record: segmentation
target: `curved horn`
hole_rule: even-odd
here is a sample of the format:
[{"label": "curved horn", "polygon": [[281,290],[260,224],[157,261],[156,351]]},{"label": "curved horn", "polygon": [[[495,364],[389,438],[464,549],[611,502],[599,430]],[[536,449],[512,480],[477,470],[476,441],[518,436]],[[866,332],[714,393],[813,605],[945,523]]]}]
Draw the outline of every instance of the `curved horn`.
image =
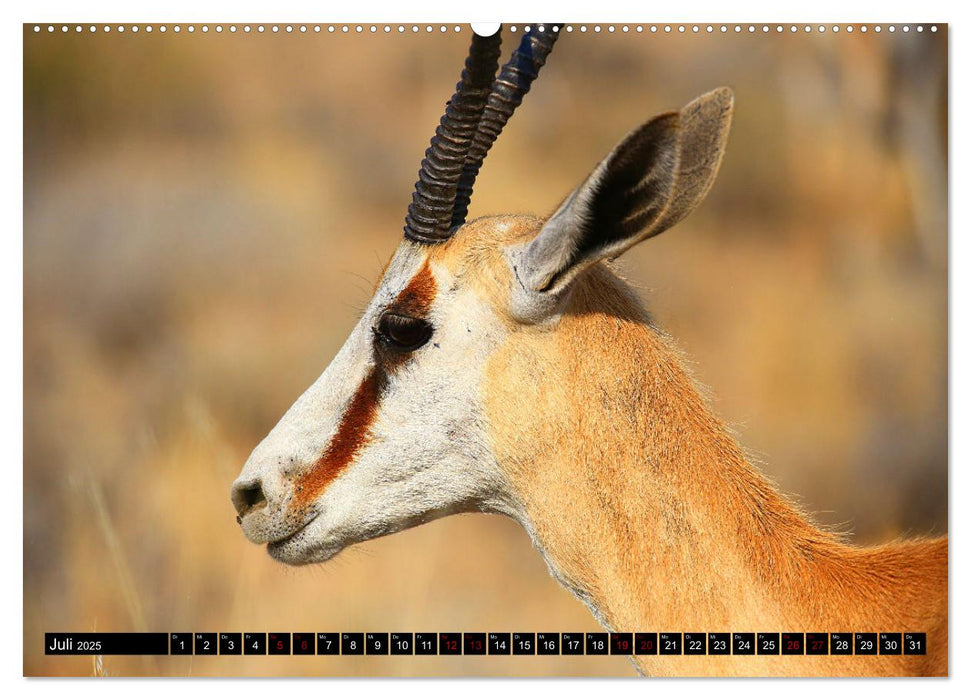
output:
[{"label": "curved horn", "polygon": [[499,32],[487,38],[474,34],[461,78],[425,154],[405,221],[404,234],[406,238],[419,243],[438,243],[449,239],[457,187],[471,143],[490,92],[498,65],[501,37]]},{"label": "curved horn", "polygon": [[515,110],[519,106],[545,62],[559,34],[552,24],[544,27],[545,31],[535,31],[533,26],[523,37],[520,44],[495,80],[459,180],[451,221],[451,229],[459,226],[465,222],[475,180],[488,152]]}]

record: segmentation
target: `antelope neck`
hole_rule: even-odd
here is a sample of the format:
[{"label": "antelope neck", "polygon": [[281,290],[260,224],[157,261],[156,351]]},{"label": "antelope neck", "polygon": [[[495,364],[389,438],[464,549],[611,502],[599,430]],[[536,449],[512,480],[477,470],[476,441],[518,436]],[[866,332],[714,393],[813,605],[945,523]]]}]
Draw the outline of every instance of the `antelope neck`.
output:
[{"label": "antelope neck", "polygon": [[812,609],[812,594],[797,594],[819,575],[835,576],[848,549],[834,536],[815,527],[747,461],[738,443],[713,415],[689,378],[673,346],[626,297],[624,288],[600,274],[578,292],[555,331],[523,331],[515,344],[500,349],[488,369],[487,403],[497,461],[509,479],[518,517],[547,561],[553,574],[589,607],[606,628],[621,631],[757,631],[805,628],[819,611]]}]

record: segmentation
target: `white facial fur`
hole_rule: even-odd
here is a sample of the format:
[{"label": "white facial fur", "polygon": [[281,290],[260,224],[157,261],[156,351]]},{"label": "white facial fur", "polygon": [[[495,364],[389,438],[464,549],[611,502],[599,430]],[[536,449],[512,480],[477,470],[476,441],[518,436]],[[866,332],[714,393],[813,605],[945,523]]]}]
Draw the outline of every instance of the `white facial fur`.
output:
[{"label": "white facial fur", "polygon": [[326,452],[352,397],[380,357],[374,352],[374,329],[381,314],[420,270],[428,252],[406,241],[399,247],[378,290],[353,332],[326,371],[296,402],[250,456],[234,485],[234,501],[239,508],[239,489],[260,484],[267,504],[244,513],[241,523],[244,534],[255,543],[267,543],[270,555],[283,562],[297,564],[326,561],[349,545],[391,533],[453,513],[471,511],[508,512],[512,510],[504,480],[491,455],[480,398],[481,374],[489,354],[501,343],[505,331],[488,305],[469,289],[464,289],[443,265],[430,265],[437,290],[428,319],[434,328],[431,339],[393,371],[381,392],[368,438],[347,466],[304,508],[294,508],[296,481]]}]

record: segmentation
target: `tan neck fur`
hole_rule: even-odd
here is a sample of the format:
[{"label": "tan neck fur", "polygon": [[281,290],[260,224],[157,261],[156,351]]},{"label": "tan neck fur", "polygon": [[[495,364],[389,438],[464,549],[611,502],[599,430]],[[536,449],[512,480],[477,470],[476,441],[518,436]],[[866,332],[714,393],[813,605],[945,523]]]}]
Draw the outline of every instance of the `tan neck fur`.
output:
[{"label": "tan neck fur", "polygon": [[640,669],[651,674],[771,673],[828,674],[946,672],[947,539],[893,544],[868,550],[852,547],[812,524],[749,463],[735,439],[711,413],[669,340],[651,325],[632,292],[606,268],[598,265],[579,283],[561,320],[554,328],[519,327],[491,360],[484,390],[497,460],[511,483],[526,525],[556,575],[614,631],[926,631],[930,657],[637,657]]}]

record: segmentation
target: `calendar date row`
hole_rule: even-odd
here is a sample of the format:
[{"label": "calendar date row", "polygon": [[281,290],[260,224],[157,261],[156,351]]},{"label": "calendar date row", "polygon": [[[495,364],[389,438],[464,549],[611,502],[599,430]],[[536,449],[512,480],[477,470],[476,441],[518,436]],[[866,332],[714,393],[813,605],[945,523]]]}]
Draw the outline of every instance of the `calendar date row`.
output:
[{"label": "calendar date row", "polygon": [[45,653],[49,655],[110,655],[114,654],[227,656],[258,655],[354,655],[369,656],[392,655],[478,655],[501,656],[530,655],[736,655],[926,655],[926,634],[913,632],[593,632],[410,632],[404,633],[382,632],[180,632],[172,633],[45,633]]}]

